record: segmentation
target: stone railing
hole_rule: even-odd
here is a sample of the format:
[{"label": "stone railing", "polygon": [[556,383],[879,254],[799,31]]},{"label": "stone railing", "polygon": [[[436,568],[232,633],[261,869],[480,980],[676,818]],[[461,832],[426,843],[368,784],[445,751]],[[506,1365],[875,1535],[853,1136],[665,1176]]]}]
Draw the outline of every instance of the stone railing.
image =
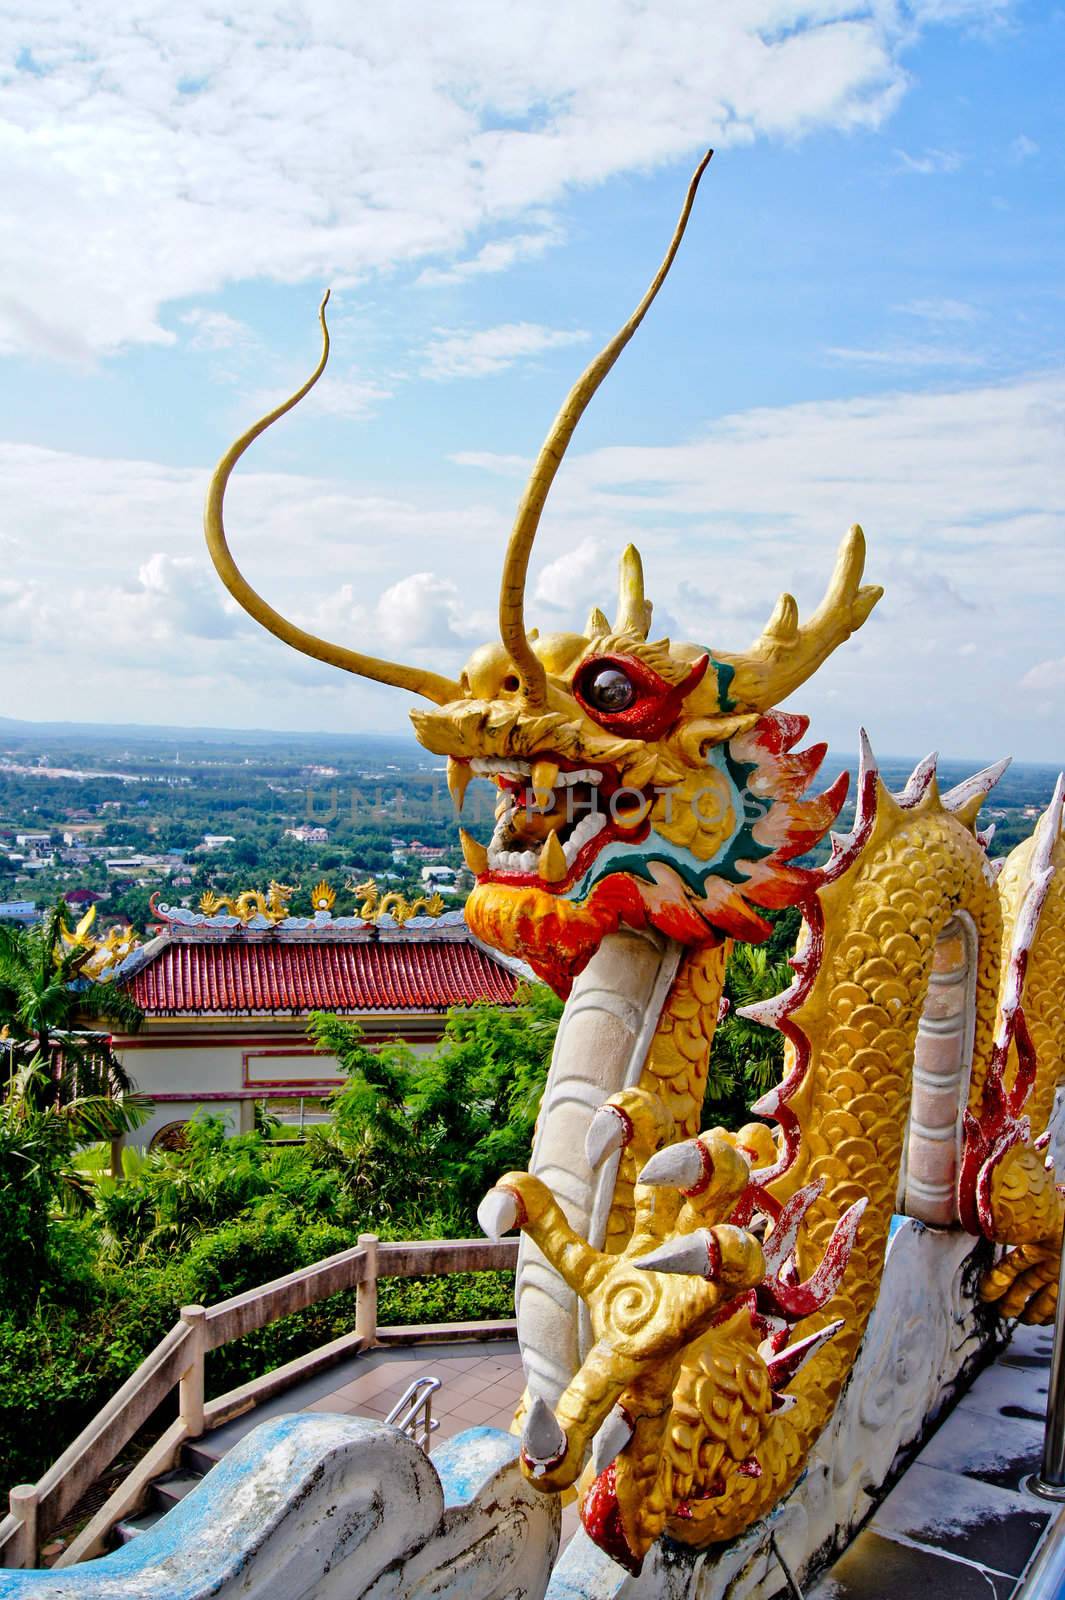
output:
[{"label": "stone railing", "polygon": [[[102,1553],[114,1525],[140,1508],[152,1480],[175,1466],[185,1440],[194,1439],[296,1383],[341,1360],[378,1345],[413,1343],[434,1339],[502,1336],[514,1330],[511,1322],[488,1322],[395,1328],[377,1327],[377,1280],[515,1268],[517,1239],[380,1242],[374,1234],[363,1234],[357,1245],[288,1275],[208,1307],[185,1306],[175,1324],[108,1403],[36,1484],[11,1489],[9,1513],[0,1525],[0,1567],[36,1567],[40,1549],[176,1386],[179,1414],[130,1471],[54,1564],[65,1567]],[[355,1327],[351,1332],[208,1402],[204,1400],[206,1353],[351,1287],[356,1289]]]}]

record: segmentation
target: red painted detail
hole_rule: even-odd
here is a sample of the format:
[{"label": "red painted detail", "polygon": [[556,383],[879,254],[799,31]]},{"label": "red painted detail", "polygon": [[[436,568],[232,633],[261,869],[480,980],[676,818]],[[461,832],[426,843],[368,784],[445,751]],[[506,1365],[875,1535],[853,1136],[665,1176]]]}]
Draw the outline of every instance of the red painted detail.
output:
[{"label": "red painted detail", "polygon": [[823,1179],[818,1178],[798,1191],[782,1208],[763,1246],[768,1276],[773,1276],[783,1269],[794,1251],[800,1226],[810,1206],[820,1195],[823,1189]]},{"label": "red painted detail", "polygon": [[712,1230],[706,1230],[705,1239],[708,1261],[707,1268],[704,1275],[707,1281],[714,1282],[720,1278],[722,1263],[722,1255],[720,1245]]},{"label": "red painted detail", "polygon": [[[522,1229],[527,1225],[528,1221],[527,1209],[520,1191],[510,1186],[498,1183],[495,1187],[510,1195],[515,1200],[517,1213],[515,1227]],[[564,1449],[558,1459],[565,1453]]]},{"label": "red painted detail", "polygon": [[699,1139],[693,1141],[699,1156],[702,1168],[702,1175],[692,1187],[678,1191],[686,1198],[692,1198],[704,1192],[709,1186],[712,1180],[714,1172],[714,1163],[711,1153]]},{"label": "red painted detail", "polygon": [[622,1107],[616,1105],[608,1104],[601,1108],[609,1112],[621,1123],[623,1131],[623,1148],[627,1148],[632,1142],[635,1136],[635,1127],[630,1116]]},{"label": "red painted detail", "polygon": [[221,1015],[287,1012],[302,1015],[316,1009],[345,1012],[400,1011],[442,1011],[453,1005],[485,1000],[504,1005],[513,1004],[517,978],[502,964],[470,941],[419,939],[415,941],[385,940],[315,941],[174,940],[130,979],[125,989],[148,1016],[200,1014]]},{"label": "red painted detail", "polygon": [[580,1517],[585,1530],[594,1543],[626,1570],[635,1575],[640,1573],[643,1559],[635,1555],[628,1542],[623,1528],[616,1490],[616,1466],[612,1463],[594,1481],[584,1495],[580,1508]]},{"label": "red painted detail", "polygon": [[736,1470],[738,1475],[756,1479],[760,1478],[764,1473],[760,1462],[756,1456],[749,1456],[738,1464]]},{"label": "red painted detail", "polygon": [[691,1505],[688,1499],[677,1501],[674,1506],[672,1514],[675,1519],[682,1520],[692,1520],[693,1516]]},{"label": "red painted detail", "polygon": [[837,1333],[843,1325],[842,1321],[836,1321],[796,1342],[779,1349],[766,1364],[771,1388],[775,1391],[785,1388],[808,1358]]},{"label": "red painted detail", "polygon": [[759,1302],[767,1309],[778,1312],[792,1320],[797,1320],[821,1309],[839,1288],[855,1241],[866,1201],[860,1200],[853,1203],[837,1222],[821,1262],[813,1274],[803,1282],[788,1282],[784,1272],[775,1279],[766,1279],[759,1287]]},{"label": "red painted detail", "polygon": [[[604,728],[629,738],[652,740],[660,738],[680,715],[685,698],[698,686],[708,669],[710,658],[708,654],[697,659],[681,684],[671,685],[641,659],[625,654],[612,654],[583,662],[574,682],[574,695],[590,719]],[[626,674],[637,691],[632,703],[621,712],[607,713],[595,707],[583,697],[581,685],[601,669],[613,667]]]},{"label": "red painted detail", "polygon": [[773,709],[761,718],[755,730],[759,742],[769,753],[778,754],[789,751],[808,730],[810,718],[800,713],[791,713]]}]

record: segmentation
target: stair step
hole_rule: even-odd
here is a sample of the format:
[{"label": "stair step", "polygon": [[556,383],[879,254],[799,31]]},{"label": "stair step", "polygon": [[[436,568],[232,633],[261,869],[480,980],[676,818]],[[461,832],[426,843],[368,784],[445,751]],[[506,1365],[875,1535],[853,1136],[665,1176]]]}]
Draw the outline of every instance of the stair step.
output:
[{"label": "stair step", "polygon": [[212,1443],[210,1433],[201,1438],[185,1443],[182,1449],[181,1457],[182,1467],[178,1469],[179,1474],[191,1474],[197,1477],[201,1477],[212,1469],[222,1457],[225,1452]]},{"label": "stair step", "polygon": [[141,1514],[137,1516],[124,1519],[114,1526],[112,1538],[123,1544],[127,1544],[158,1522],[163,1514],[161,1510],[153,1510]]},{"label": "stair step", "polygon": [[202,1473],[189,1470],[177,1469],[154,1480],[152,1486],[153,1497],[161,1512],[169,1510],[202,1481]]}]

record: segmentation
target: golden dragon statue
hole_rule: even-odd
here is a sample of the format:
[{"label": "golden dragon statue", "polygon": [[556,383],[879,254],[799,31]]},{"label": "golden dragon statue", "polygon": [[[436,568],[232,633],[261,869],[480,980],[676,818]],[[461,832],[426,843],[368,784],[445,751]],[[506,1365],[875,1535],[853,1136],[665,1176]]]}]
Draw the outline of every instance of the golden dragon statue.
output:
[{"label": "golden dragon statue", "polygon": [[388,891],[382,895],[375,879],[369,879],[359,884],[349,883],[344,886],[354,893],[358,902],[357,914],[365,921],[376,924],[380,917],[388,915],[401,927],[408,921],[419,914],[434,918],[442,914],[446,904],[438,891],[429,896],[420,895],[411,900],[399,891]]},{"label": "golden dragon statue", "polygon": [[96,917],[96,906],[91,904],[72,931],[63,919],[59,925],[59,945],[55,953],[57,965],[64,954],[74,951],[84,952],[78,967],[78,975],[100,982],[109,981],[118,966],[140,946],[140,940],[130,925],[114,926],[100,939],[92,932]]},{"label": "golden dragon statue", "polygon": [[[982,1292],[1007,1315],[1045,1321],[1054,1307],[1064,1204],[1043,1147],[1064,1047],[1065,885],[1061,784],[1035,833],[996,871],[977,815],[1004,762],[941,795],[932,758],[920,765],[901,794],[888,793],[863,733],[854,822],[820,867],[799,864],[840,814],[848,778],[808,796],[826,748],[798,749],[807,720],[776,710],[869,615],[882,590],[863,584],[865,536],[851,528],[822,603],[805,622],[785,593],[752,648],[740,654],[653,637],[639,554],[625,550],[614,620],[594,609],[584,632],[539,635],[525,624],[526,573],[544,502],[579,418],[658,293],[677,250],[707,156],[694,176],[666,258],[634,314],[576,382],[538,455],[504,556],[498,639],[476,650],[457,679],[379,659],[306,633],[267,604],[242,578],[225,540],[222,500],[231,469],[254,438],[301,399],[323,371],[329,348],[322,302],[322,358],[306,385],[237,440],[218,465],[206,502],[207,545],[224,584],[253,617],[296,649],[359,675],[415,692],[433,706],[412,716],[421,744],[446,758],[457,805],[474,776],[498,786],[495,830],[487,849],[463,834],[465,857],[476,878],[466,917],[481,939],[526,960],[568,999],[527,1172],[502,1175],[480,1209],[487,1232],[522,1229],[516,1309],[528,1386],[520,1417],[525,1472],[547,1493],[579,1486],[583,1525],[600,1546],[633,1571],[662,1532],[694,1548],[729,1539],[765,1515],[798,1480],[813,1443],[832,1415],[873,1309],[895,1210],[991,1241]],[[730,943],[767,937],[766,910],[797,904],[804,917],[789,990],[747,1013],[785,1035],[785,1072],[738,1133],[699,1128]]]},{"label": "golden dragon statue", "polygon": [[273,923],[282,921],[289,916],[288,902],[298,887],[271,880],[266,892],[256,889],[245,890],[235,896],[219,895],[210,890],[204,891],[199,902],[200,909],[205,915],[212,916],[223,912],[236,917],[245,924],[257,917],[262,917]]}]

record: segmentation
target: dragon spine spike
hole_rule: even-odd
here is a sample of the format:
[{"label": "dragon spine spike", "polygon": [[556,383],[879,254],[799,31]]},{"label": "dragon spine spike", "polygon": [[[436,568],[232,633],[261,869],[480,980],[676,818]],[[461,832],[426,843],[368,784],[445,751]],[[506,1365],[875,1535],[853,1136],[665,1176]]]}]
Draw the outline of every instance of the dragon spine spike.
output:
[{"label": "dragon spine spike", "polygon": [[893,797],[901,809],[911,809],[920,803],[935,777],[938,760],[938,752],[930,752],[914,769],[903,790]]},{"label": "dragon spine spike", "polygon": [[493,1188],[484,1196],[477,1209],[477,1222],[487,1237],[498,1240],[519,1224],[521,1208],[517,1196],[508,1190]]},{"label": "dragon spine spike", "polygon": [[773,1390],[783,1389],[794,1377],[804,1363],[845,1326],[844,1319],[837,1319],[823,1328],[788,1346],[779,1353],[765,1355],[770,1385]]},{"label": "dragon spine spike", "polygon": [[1049,889],[1055,873],[1053,851],[1062,827],[1062,814],[1065,797],[1065,773],[1058,778],[1050,805],[1037,825],[1035,836],[1036,843],[1029,864],[1027,885],[1015,924],[1001,1002],[999,1028],[996,1036],[994,1070],[1000,1081],[1005,1071],[1009,1047],[1016,1031],[1022,1000],[1029,956]]},{"label": "dragon spine spike", "polygon": [[641,1270],[675,1274],[699,1276],[709,1282],[715,1281],[720,1271],[720,1248],[710,1229],[699,1228],[691,1233],[669,1241],[641,1258],[631,1264]]},{"label": "dragon spine spike", "polygon": [[800,1227],[808,1209],[823,1191],[824,1179],[819,1177],[796,1192],[785,1205],[763,1243],[763,1247],[768,1275],[773,1276],[782,1268],[794,1251]]},{"label": "dragon spine spike", "polygon": [[782,1283],[779,1279],[764,1285],[764,1291],[772,1304],[786,1315],[794,1319],[809,1315],[820,1309],[838,1290],[848,1263],[861,1219],[868,1202],[864,1197],[851,1205],[840,1218],[834,1229],[821,1262],[813,1274],[805,1281],[793,1284]]},{"label": "dragon spine spike", "polygon": [[626,1147],[634,1137],[634,1129],[630,1118],[618,1107],[605,1103],[596,1112],[588,1128],[585,1141],[585,1156],[591,1170],[596,1171],[609,1155]]},{"label": "dragon spine spike", "polygon": [[751,1105],[751,1112],[759,1117],[770,1118],[775,1116],[781,1106],[781,1096],[777,1088],[772,1088]]},{"label": "dragon spine spike", "polygon": [[[760,1025],[779,1030],[781,1021],[789,1014],[800,983],[793,983],[786,989],[774,996],[736,1008],[736,1015]],[[752,1110],[756,1110],[759,1115],[768,1114],[752,1106]]]},{"label": "dragon spine spike", "polygon": [[[941,800],[944,809],[950,812],[963,814],[962,820],[973,821],[987,795],[998,783],[1010,765],[1013,757],[1006,757],[977,772],[942,795]],[[968,814],[971,807],[971,818]]]},{"label": "dragon spine spike", "polygon": [[535,1473],[538,1468],[541,1473],[557,1463],[565,1453],[567,1446],[566,1437],[552,1410],[540,1396],[536,1395],[532,1399],[526,1418],[522,1434],[522,1452]]},{"label": "dragon spine spike", "polygon": [[592,1448],[592,1469],[596,1477],[606,1470],[628,1444],[635,1430],[633,1421],[623,1406],[617,1403],[609,1413],[594,1437]]},{"label": "dragon spine spike", "polygon": [[713,1174],[713,1161],[709,1151],[697,1140],[687,1140],[670,1146],[654,1154],[638,1174],[638,1182],[647,1186],[672,1187],[687,1195],[706,1187]]},{"label": "dragon spine spike", "polygon": [[997,829],[997,823],[992,822],[984,829],[977,829],[975,836],[978,842],[986,853],[988,851],[993,840]]},{"label": "dragon spine spike", "polygon": [[833,834],[831,856],[820,872],[820,882],[826,886],[836,881],[855,861],[867,842],[872,831],[877,816],[879,769],[866,729],[859,728],[859,762],[854,823],[849,834],[839,839]]}]

